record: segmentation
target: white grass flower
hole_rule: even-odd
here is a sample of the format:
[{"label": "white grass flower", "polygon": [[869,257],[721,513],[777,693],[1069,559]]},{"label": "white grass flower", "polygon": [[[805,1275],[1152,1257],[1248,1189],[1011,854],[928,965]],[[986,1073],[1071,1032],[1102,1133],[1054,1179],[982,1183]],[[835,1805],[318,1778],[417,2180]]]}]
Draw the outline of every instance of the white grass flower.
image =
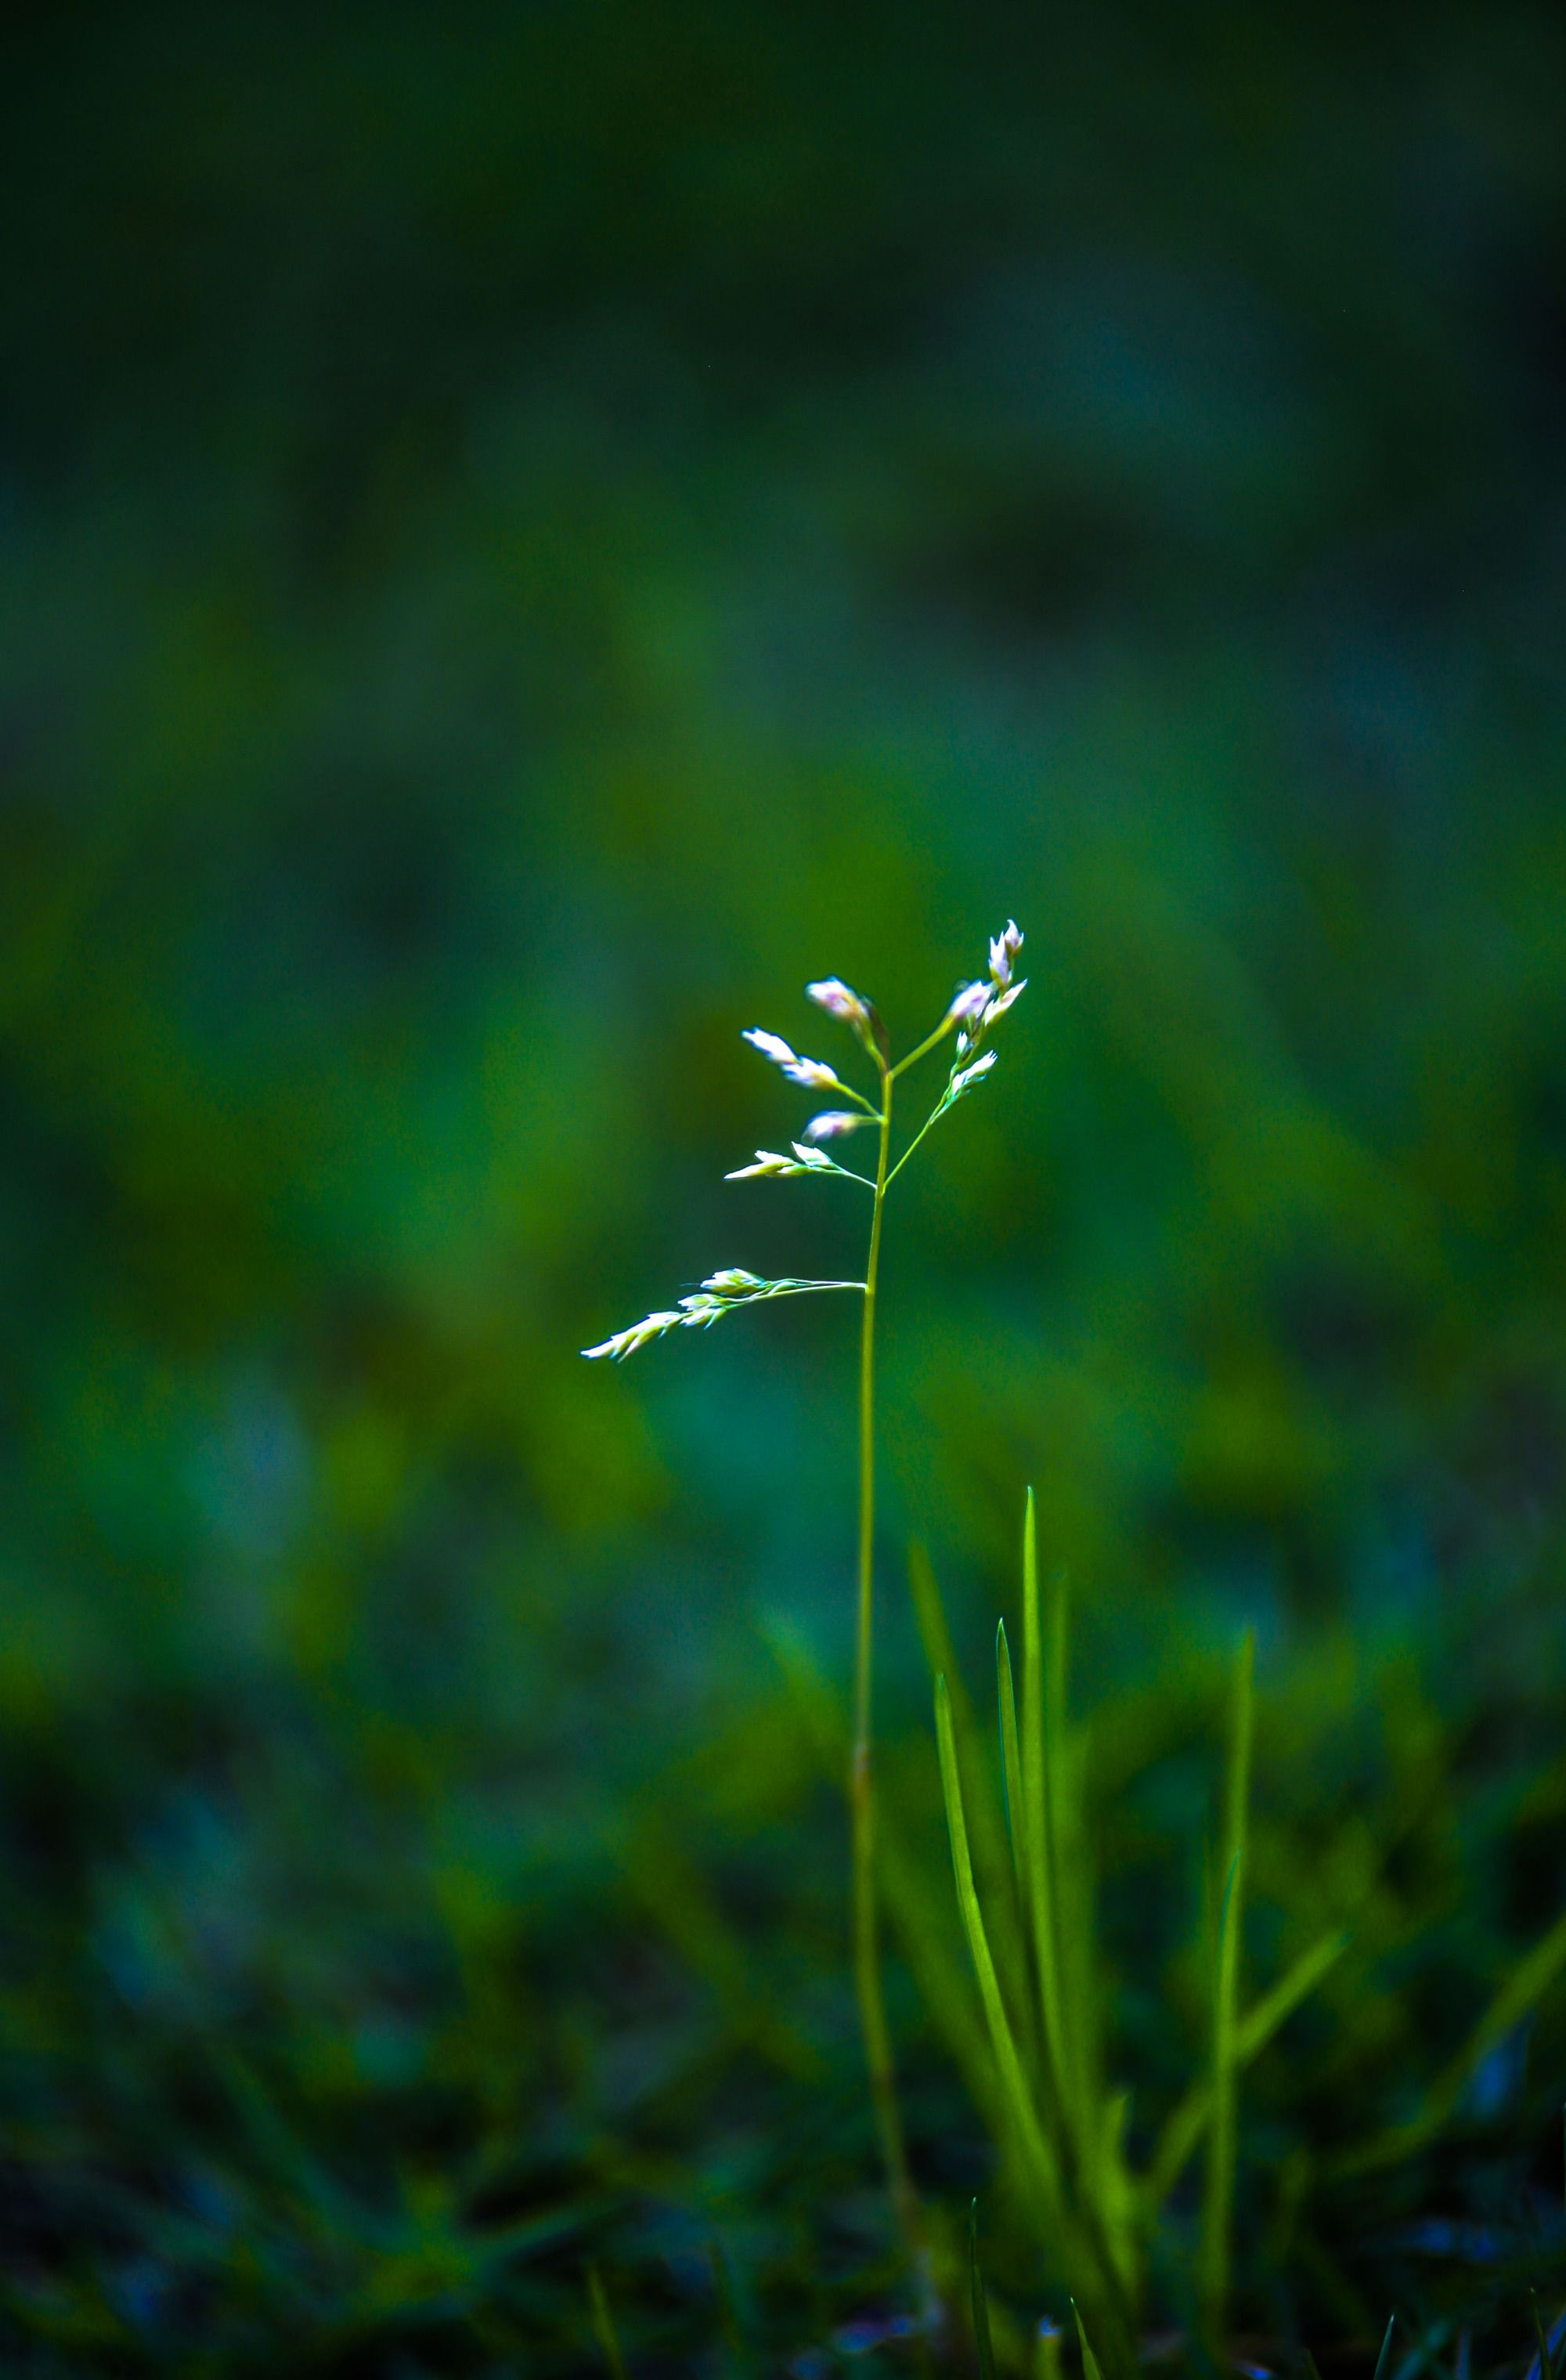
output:
[{"label": "white grass flower", "polygon": [[642,1320],[613,1334],[599,1345],[581,1351],[589,1360],[607,1356],[617,1363],[667,1331],[682,1325],[686,1318],[678,1309],[652,1313]]},{"label": "white grass flower", "polygon": [[1013,920],[1009,920],[1001,935],[991,940],[989,946],[989,964],[991,976],[997,988],[1003,991],[1011,985],[1015,958],[1026,938]]},{"label": "white grass flower", "polygon": [[795,1159],[776,1152],[758,1149],[753,1162],[726,1173],[724,1180],[734,1181],[755,1178],[779,1178],[795,1174],[807,1169]]},{"label": "white grass flower", "polygon": [[953,1075],[950,1087],[951,1098],[959,1098],[992,1068],[996,1062],[996,1052],[988,1050],[970,1064]]},{"label": "white grass flower", "polygon": [[803,1139],[811,1143],[849,1135],[878,1121],[873,1116],[864,1113],[841,1111],[827,1111],[813,1117],[803,1128]]},{"label": "white grass flower", "polygon": [[829,1064],[796,1054],[783,1038],[759,1028],[749,1028],[741,1037],[782,1070],[786,1078],[803,1087],[819,1089],[841,1087],[838,1076]]},{"label": "white grass flower", "polygon": [[752,1162],[731,1172],[723,1178],[732,1181],[764,1178],[784,1178],[807,1173],[836,1173],[854,1180],[866,1182],[868,1178],[838,1165],[821,1148],[794,1141],[790,1156],[776,1151],[758,1150]]},{"label": "white grass flower", "polygon": [[887,1062],[886,1035],[873,1006],[838,978],[827,978],[806,985],[807,997],[832,1016],[849,1025],[863,1047],[880,1064]]},{"label": "white grass flower", "polygon": [[976,1024],[990,1002],[993,990],[993,984],[980,980],[961,987],[949,1006],[942,1023],[946,1027],[955,1024],[965,1026]]},{"label": "white grass flower", "polygon": [[795,1054],[789,1044],[779,1036],[759,1028],[747,1028],[740,1037],[759,1051],[762,1055],[781,1067],[796,1063]]}]

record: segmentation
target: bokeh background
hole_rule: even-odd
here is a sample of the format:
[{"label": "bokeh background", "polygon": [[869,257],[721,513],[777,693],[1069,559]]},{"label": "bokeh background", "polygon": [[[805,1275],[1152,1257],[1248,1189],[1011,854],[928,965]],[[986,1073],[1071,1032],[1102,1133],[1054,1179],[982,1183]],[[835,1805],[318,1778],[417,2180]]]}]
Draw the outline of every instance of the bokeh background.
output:
[{"label": "bokeh background", "polygon": [[[809,1111],[737,1038],[752,1023],[842,1059],[801,986],[835,971],[873,995],[907,1047],[1014,914],[1031,975],[993,1082],[933,1135],[889,1217],[883,1325],[882,1712],[940,1877],[926,1681],[902,1579],[910,1535],[930,1545],[976,1681],[1013,1581],[1024,1482],[1079,1593],[1083,1691],[1134,1715],[1196,1706],[1243,1621],[1260,1633],[1263,1796],[1281,1814],[1392,1803],[1425,1831],[1338,2011],[1367,2010],[1389,2121],[1560,1901],[1561,1481],[1566,1454],[1566,30],[1535,5],[977,11],[678,6],[196,10],[41,14],[7,67],[0,388],[0,1256],[6,2295],[16,2369],[265,2368],[303,2349],[364,2370],[578,2368],[581,2257],[599,2253],[656,2346],[714,2335],[713,2233],[740,2295],[789,2268],[796,2348],[828,2337],[883,2231],[844,1972],[842,1820],[776,1648],[842,1683],[851,1636],[854,1318],[832,1299],[775,1307],[608,1368],[575,1352],[723,1265],[856,1272],[861,1215],[841,1184],[722,1182]],[[989,2154],[893,1958],[926,2172],[977,2188]],[[1128,1830],[1178,1899],[1208,1804],[1199,1748]],[[1129,1960],[1155,2106],[1173,2084],[1154,1976]],[[1356,2318],[1321,2249],[1310,2269],[1341,2329]]]}]

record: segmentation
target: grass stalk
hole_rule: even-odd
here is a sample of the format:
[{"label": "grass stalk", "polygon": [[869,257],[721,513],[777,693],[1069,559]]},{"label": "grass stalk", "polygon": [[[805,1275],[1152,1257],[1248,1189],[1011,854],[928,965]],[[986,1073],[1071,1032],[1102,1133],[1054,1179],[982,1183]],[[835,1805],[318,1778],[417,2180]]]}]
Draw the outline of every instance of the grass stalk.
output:
[{"label": "grass stalk", "polygon": [[859,1395],[860,1488],[854,1730],[849,1779],[852,1851],[852,1921],[855,1976],[873,2108],[897,2221],[910,2253],[917,2252],[918,2220],[896,2094],[895,2072],[880,1968],[875,1877],[875,1811],[872,1760],[875,1468],[874,1386],[876,1299],[883,1209],[888,1175],[892,1107],[892,1076],[883,1061],[878,1159],[863,1302]]}]

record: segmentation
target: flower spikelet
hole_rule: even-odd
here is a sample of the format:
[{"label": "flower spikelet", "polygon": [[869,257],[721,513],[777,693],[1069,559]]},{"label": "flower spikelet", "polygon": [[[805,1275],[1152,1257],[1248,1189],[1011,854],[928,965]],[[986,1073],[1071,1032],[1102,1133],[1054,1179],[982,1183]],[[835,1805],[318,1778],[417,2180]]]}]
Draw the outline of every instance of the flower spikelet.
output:
[{"label": "flower spikelet", "polygon": [[831,1066],[819,1061],[797,1055],[783,1038],[760,1028],[749,1028],[741,1037],[782,1070],[787,1079],[809,1088],[832,1088],[841,1087],[839,1078]]},{"label": "flower spikelet", "polygon": [[875,1123],[878,1119],[867,1114],[844,1111],[827,1111],[813,1117],[804,1127],[803,1136],[806,1141],[813,1143],[846,1135]]},{"label": "flower spikelet", "polygon": [[885,1031],[873,1006],[840,979],[833,978],[807,984],[807,996],[828,1014],[849,1025],[863,1047],[880,1064],[887,1057]]}]

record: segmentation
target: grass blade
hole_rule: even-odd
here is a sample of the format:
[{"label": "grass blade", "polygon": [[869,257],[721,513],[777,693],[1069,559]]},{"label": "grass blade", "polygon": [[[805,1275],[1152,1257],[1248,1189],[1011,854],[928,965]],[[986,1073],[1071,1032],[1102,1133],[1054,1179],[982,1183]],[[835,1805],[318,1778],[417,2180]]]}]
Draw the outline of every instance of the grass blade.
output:
[{"label": "grass blade", "polygon": [[1019,1741],[1012,1666],[1003,1618],[997,1624],[996,1648],[998,1713],[1005,1815],[1020,1901],[1026,1906],[1024,1836],[1025,1815]]},{"label": "grass blade", "polygon": [[1074,2298],[1071,2302],[1081,2350],[1084,2380],[1102,2380],[1101,2367],[1088,2339],[1080,2313]]},{"label": "grass blade", "polygon": [[977,2357],[981,2380],[995,2380],[995,2364],[987,2298],[977,2252],[977,2197],[971,2200],[968,2234],[970,2299]]},{"label": "grass blade", "polygon": [[987,1878],[1008,1864],[1004,1820],[997,1803],[978,1719],[956,1660],[941,1589],[925,1548],[916,1541],[909,1548],[909,1583],[921,1641],[932,1680],[941,1675],[947,1679],[955,1736],[966,1789],[966,1815],[978,1872]]},{"label": "grass blade", "polygon": [[589,2261],[586,2266],[587,2288],[594,2332],[613,2380],[626,2380],[626,2372],[606,2292],[596,2263]]},{"label": "grass blade", "polygon": [[1374,2380],[1385,2380],[1390,2362],[1396,2316],[1395,2312],[1390,2316],[1375,2368]]},{"label": "grass blade", "polygon": [[1235,1671],[1225,1797],[1225,1856],[1227,1877],[1220,1925],[1214,1979],[1211,2065],[1211,2107],[1199,2258],[1199,2275],[1204,2320],[1211,2351],[1220,2352],[1226,2320],[1236,2155],[1236,2022],[1254,1711],[1254,1633],[1247,1631],[1241,1644]]},{"label": "grass blade", "polygon": [[1553,2380],[1553,2368],[1549,2343],[1539,2310],[1536,2289],[1530,2286],[1530,2301],[1537,2351],[1536,2369],[1541,2380]]},{"label": "grass blade", "polygon": [[1036,1501],[1031,1487],[1026,1495],[1024,1536],[1023,1655],[1024,1668],[1022,1735],[1020,1755],[1026,1893],[1034,1946],[1048,2070],[1063,2116],[1069,2067],[1062,2018],[1055,1884],[1056,1862],[1050,1803],[1044,1706],[1044,1658],[1038,1563]]},{"label": "grass blade", "polygon": [[935,1718],[941,1780],[959,1905],[1009,2117],[1029,2175],[1041,2196],[1046,2221],[1058,2224],[1062,2213],[1060,2181],[1056,2164],[1034,2109],[1006,2011],[974,1881],[949,1693],[944,1676],[939,1676],[935,1687]]},{"label": "grass blade", "polygon": [[[1234,2065],[1243,2071],[1348,1948],[1349,1937],[1344,1933],[1324,1937],[1301,1955],[1236,2026],[1233,2046]],[[1143,2192],[1146,2210],[1155,2214],[1165,2202],[1206,2130],[1210,2118],[1212,2103],[1210,2082],[1203,2081],[1185,2095],[1167,2120],[1149,2164]]]}]

